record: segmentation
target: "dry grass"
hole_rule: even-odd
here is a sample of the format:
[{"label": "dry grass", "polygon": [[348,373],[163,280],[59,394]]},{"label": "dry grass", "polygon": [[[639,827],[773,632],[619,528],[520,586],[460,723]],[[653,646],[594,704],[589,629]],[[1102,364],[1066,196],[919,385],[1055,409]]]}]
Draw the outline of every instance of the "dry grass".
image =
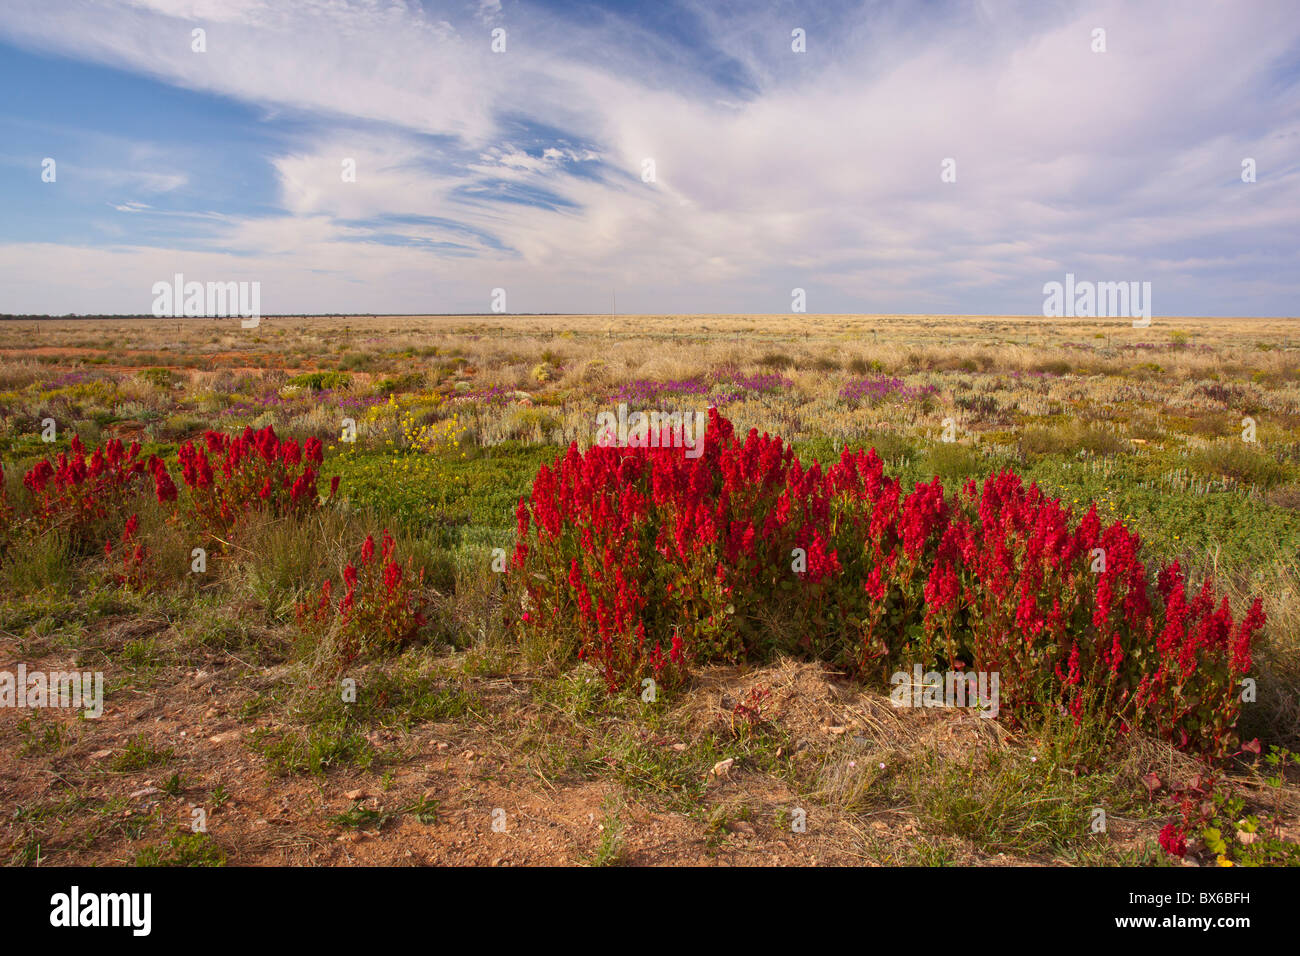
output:
[{"label": "dry grass", "polygon": [[[406,699],[346,732],[302,724],[317,689],[293,645],[292,602],[338,570],[365,533],[392,522],[381,493],[375,508],[290,522],[251,521],[202,582],[187,574],[190,546],[144,501],[140,515],[166,584],[147,596],[109,593],[95,562],[74,566],[55,537],[17,544],[3,568],[12,656],[88,656],[127,688],[120,723],[175,705],[189,734],[179,756],[208,778],[270,801],[242,743],[218,751],[203,744],[235,727],[299,738],[327,754],[383,752],[405,802],[421,797],[431,776],[449,804],[474,809],[467,794],[486,783],[533,798],[568,825],[596,813],[625,829],[622,848],[576,837],[529,858],[701,862],[721,852],[738,861],[804,860],[775,816],[798,804],[820,813],[813,862],[1140,862],[1162,808],[1116,811],[1122,837],[1100,849],[1078,836],[1087,809],[1103,798],[1128,807],[1152,771],[1165,781],[1189,781],[1200,765],[1158,742],[1127,740],[1095,774],[1049,764],[1071,735],[1032,738],[971,714],[895,710],[884,696],[814,664],[780,660],[759,668],[710,668],[660,710],[594,695],[565,660],[528,655],[504,639],[500,583],[471,548],[509,538],[512,516],[436,512],[404,543],[427,570],[435,616],[427,645],[393,661],[372,662],[364,677],[400,700],[403,686],[435,677],[439,683],[418,706]],[[389,447],[407,413],[434,424],[458,414],[476,454],[504,442],[587,445],[615,390],[633,382],[779,373],[791,383],[773,394],[749,393],[724,408],[736,425],[782,435],[824,460],[845,444],[877,446],[897,473],[955,481],[1012,465],[1091,489],[1109,519],[1126,517],[1126,493],[1137,489],[1174,512],[1169,526],[1186,534],[1212,493],[1254,517],[1232,529],[1263,540],[1294,513],[1300,454],[1300,339],[1291,320],[1164,318],[1141,330],[1120,322],[1019,316],[416,316],[268,317],[253,331],[231,321],[126,319],[0,322],[0,431],[11,498],[19,496],[22,464],[46,450],[35,433],[46,415],[92,439],[119,437],[156,443],[162,454],[203,427],[273,424],[285,434],[337,439],[339,404],[276,405],[274,392],[299,373],[342,370],[352,379],[348,399],[378,399],[380,381],[412,376],[397,409],[356,412],[361,440],[347,455],[378,466],[379,482],[396,472]],[[1218,576],[1238,610],[1262,593],[1270,624],[1258,661],[1261,705],[1247,709],[1242,729],[1275,742],[1300,741],[1300,571],[1291,549],[1251,544],[1251,561],[1232,556],[1233,539],[1190,550],[1171,535],[1148,543]],[[319,788],[284,785],[300,804],[293,825],[314,862],[338,847],[316,812]],[[838,393],[852,379],[893,376],[932,397],[848,406]],[[472,499],[492,463],[452,457],[428,484],[433,498],[456,471],[455,493]],[[190,691],[195,668],[216,669],[247,718]],[[281,859],[253,833],[261,808],[226,846],[241,861]],[[89,781],[100,741],[84,737],[67,766]],[[30,808],[53,796],[26,776],[4,792]],[[89,859],[117,859],[131,841],[91,834]],[[757,688],[768,691],[759,722],[741,719],[735,706]],[[462,694],[475,702],[444,724],[422,718]],[[464,847],[434,839],[430,860],[464,862]],[[522,392],[500,404],[461,398],[495,386]],[[1242,416],[1257,419],[1260,449],[1241,450]],[[375,839],[376,860],[389,862],[406,848],[402,840]],[[724,781],[710,775],[721,756],[735,757],[737,769]],[[958,424],[957,442],[939,442],[945,418]],[[702,405],[703,397],[665,397],[667,407]],[[359,764],[329,771],[373,775]],[[326,464],[350,465],[332,448]]]}]

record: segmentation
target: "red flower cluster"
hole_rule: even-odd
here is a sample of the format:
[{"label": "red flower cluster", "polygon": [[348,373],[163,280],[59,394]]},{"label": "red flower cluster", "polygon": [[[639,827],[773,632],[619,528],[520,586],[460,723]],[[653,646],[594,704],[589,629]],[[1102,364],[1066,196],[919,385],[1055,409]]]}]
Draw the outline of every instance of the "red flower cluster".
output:
[{"label": "red flower cluster", "polygon": [[149,470],[154,479],[155,485],[155,494],[158,502],[162,504],[175,501],[177,497],[177,489],[163,461],[156,456],[151,456],[148,463]]},{"label": "red flower cluster", "polygon": [[[127,520],[121,538],[121,572],[112,574],[116,584],[142,591],[148,584],[148,575],[146,565],[149,551],[144,544],[135,540],[139,522],[137,515],[133,514]],[[105,542],[104,551],[106,558],[112,559],[113,553],[113,544],[111,539]]]},{"label": "red flower cluster", "polygon": [[[1207,580],[1189,606],[1181,569],[1176,562],[1158,574],[1156,594],[1149,592],[1147,569],[1139,558],[1140,540],[1119,521],[1103,528],[1093,505],[1076,525],[1069,509],[1009,472],[987,479],[981,493],[971,481],[957,497],[958,512],[950,522],[930,577],[956,583],[927,590],[926,636],[920,658],[970,661],[977,670],[1000,673],[1002,705],[1020,713],[1057,705],[1079,719],[1089,706],[1196,749],[1220,753],[1235,742],[1230,734],[1240,707],[1238,682],[1251,666],[1251,644],[1265,622],[1259,598],[1237,626],[1225,596],[1217,604],[1212,583]],[[1053,680],[1058,693],[1050,699],[1038,696]]]},{"label": "red flower cluster", "polygon": [[[1063,708],[1079,719],[1087,706],[1208,751],[1228,747],[1239,704],[1235,681],[1250,665],[1250,647],[1264,620],[1259,601],[1236,627],[1226,601],[1216,604],[1210,583],[1189,603],[1176,565],[1162,573],[1156,593],[1150,594],[1137,538],[1119,521],[1103,529],[1094,507],[1076,524],[1071,511],[1009,472],[947,496],[938,479],[905,493],[874,452],[848,452],[825,470],[816,461],[807,470],[780,439],[752,432],[741,442],[728,422],[711,409],[702,455],[691,459],[667,440],[654,447],[593,447],[583,454],[574,446],[553,466],[540,468],[530,497],[518,503],[515,560],[531,608],[523,624],[602,667],[611,690],[642,678],[677,679],[688,663],[765,656],[774,651],[803,652],[863,672],[887,673],[917,663],[1000,672],[1001,707],[1017,718]],[[1197,694],[1185,691],[1194,672]]]},{"label": "red flower cluster", "polygon": [[319,505],[316,485],[317,471],[324,457],[320,439],[308,438],[303,446],[292,440],[281,441],[269,425],[257,432],[248,427],[238,438],[214,431],[205,432],[203,445],[186,442],[178,452],[183,480],[190,489],[194,516],[205,529],[217,533],[224,533],[249,511],[266,509],[277,515],[306,511]]},{"label": "red flower cluster", "polygon": [[336,643],[336,661],[340,667],[351,663],[363,651],[399,646],[412,640],[427,620],[421,609],[420,589],[423,581],[423,569],[412,575],[409,563],[405,566],[396,562],[394,537],[384,530],[378,560],[373,536],[367,536],[360,549],[360,565],[349,563],[343,570],[344,596],[335,602],[333,582],[325,579],[316,601],[303,601],[296,609],[298,623],[303,630],[319,639],[334,634]]},{"label": "red flower cluster", "polygon": [[68,453],[59,453],[53,462],[47,459],[40,460],[26,473],[23,483],[33,497],[33,518],[42,532],[56,526],[65,529],[74,540],[84,540],[91,532],[95,523],[107,517],[111,508],[127,494],[146,467],[146,462],[139,460],[140,446],[134,442],[125,450],[120,440],[114,439],[95,449],[88,457],[79,436],[74,433]]},{"label": "red flower cluster", "polygon": [[[692,459],[665,439],[655,447],[594,447],[581,455],[573,445],[563,459],[539,471],[530,499],[519,503],[515,561],[536,611],[528,623],[576,646],[580,656],[601,666],[611,689],[646,677],[676,679],[691,661],[732,660],[786,649],[858,659],[909,609],[920,609],[924,579],[918,572],[927,551],[935,550],[946,506],[937,483],[904,498],[874,452],[845,456],[825,472],[817,462],[807,470],[781,439],[751,432],[743,442],[735,438],[731,424],[711,409],[702,454]],[[853,648],[844,647],[844,635],[852,633]],[[856,580],[856,594],[844,586]]]},{"label": "red flower cluster", "polygon": [[1185,834],[1174,823],[1169,823],[1162,828],[1158,835],[1158,841],[1161,847],[1168,853],[1181,859],[1186,855],[1187,847]]},{"label": "red flower cluster", "polygon": [[1138,706],[1152,710],[1160,731],[1186,745],[1188,733],[1209,739],[1215,750],[1234,742],[1226,732],[1235,723],[1239,707],[1238,683],[1252,669],[1252,641],[1266,621],[1260,597],[1255,599],[1242,623],[1235,627],[1226,595],[1217,605],[1211,582],[1206,581],[1190,600],[1182,570],[1176,561],[1158,575],[1157,587],[1165,608],[1164,626],[1156,635],[1157,667],[1140,679],[1134,695]]}]

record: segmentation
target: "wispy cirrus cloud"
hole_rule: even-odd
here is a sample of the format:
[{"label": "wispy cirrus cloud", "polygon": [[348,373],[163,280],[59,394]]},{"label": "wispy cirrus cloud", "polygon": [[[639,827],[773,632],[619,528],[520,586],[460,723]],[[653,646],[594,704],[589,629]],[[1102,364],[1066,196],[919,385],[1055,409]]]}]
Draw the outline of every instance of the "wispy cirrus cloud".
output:
[{"label": "wispy cirrus cloud", "polygon": [[[67,235],[0,245],[0,277],[42,261],[63,275],[92,248],[140,263],[139,273],[180,271],[187,255],[206,267],[260,271],[268,311],[375,310],[380,297],[402,311],[483,311],[492,287],[507,287],[517,311],[603,310],[614,287],[624,308],[645,311],[787,311],[792,286],[807,288],[810,311],[1037,311],[1043,282],[1067,272],[1153,281],[1157,313],[1293,314],[1300,287],[1300,25],[1286,4],[942,4],[919,7],[881,3],[737,10],[710,4],[654,4],[613,13],[589,4],[218,3],[142,0],[124,8],[77,2],[17,0],[0,13],[0,37],[17,47],[146,76],[152,84],[247,110],[229,121],[254,141],[230,151],[229,170],[176,171],[174,149],[221,150],[221,132],[187,126],[183,143],[168,137],[166,114],[133,174],[163,177],[170,211],[221,212],[181,246],[109,233],[90,246]],[[0,311],[66,311],[67,281],[12,285]],[[140,310],[144,290],[97,286],[102,309]],[[153,202],[142,193],[102,197],[117,207]],[[492,53],[490,29],[506,29],[506,52]],[[807,31],[807,53],[791,51],[792,28]],[[1242,183],[1241,162],[1255,159],[1259,181]],[[207,53],[191,50],[192,29],[206,30]],[[1091,50],[1094,28],[1106,29],[1106,53]],[[956,182],[941,181],[941,162],[955,160]],[[239,182],[267,183],[252,202]]]}]

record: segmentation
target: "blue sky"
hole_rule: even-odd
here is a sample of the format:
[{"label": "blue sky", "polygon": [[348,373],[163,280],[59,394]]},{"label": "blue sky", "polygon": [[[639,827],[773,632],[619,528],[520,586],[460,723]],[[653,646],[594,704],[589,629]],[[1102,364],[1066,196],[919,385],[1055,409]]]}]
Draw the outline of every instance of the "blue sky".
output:
[{"label": "blue sky", "polygon": [[[1043,284],[1071,272],[1081,279],[1150,281],[1155,315],[1300,315],[1300,19],[1292,2],[966,2],[823,3],[333,0],[5,0],[0,26],[0,312],[148,312],[153,284],[182,271],[188,279],[261,281],[264,312],[485,312],[499,287],[511,312],[606,312],[616,290],[620,313],[788,313],[794,287],[806,290],[808,312],[1040,314]],[[1258,181],[1242,183],[1243,159],[1255,160]],[[791,50],[792,29],[806,31],[806,53]],[[41,181],[44,158],[56,160],[56,181]],[[505,52],[492,52],[492,30],[505,30]],[[956,182],[940,178],[946,158],[956,160]],[[193,29],[205,30],[206,52],[192,50]],[[1105,53],[1092,51],[1094,29],[1105,29]],[[343,179],[344,160],[355,161],[355,182]]]}]

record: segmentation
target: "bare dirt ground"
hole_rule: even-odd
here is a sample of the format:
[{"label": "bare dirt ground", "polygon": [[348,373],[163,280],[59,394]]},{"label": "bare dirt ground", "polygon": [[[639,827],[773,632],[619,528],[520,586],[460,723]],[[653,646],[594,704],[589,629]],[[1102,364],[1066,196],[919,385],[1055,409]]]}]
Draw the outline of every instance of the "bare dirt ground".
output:
[{"label": "bare dirt ground", "polygon": [[[819,795],[792,785],[799,774],[772,773],[747,759],[706,770],[700,797],[684,810],[618,784],[619,766],[583,777],[549,777],[521,740],[546,723],[549,704],[533,696],[539,677],[465,676],[464,685],[491,716],[367,731],[367,740],[382,757],[370,770],[341,765],[321,774],[274,774],[250,741],[281,724],[257,705],[267,687],[282,674],[228,660],[152,672],[146,688],[127,683],[108,697],[102,717],[83,721],[67,711],[46,712],[62,727],[62,746],[41,748],[19,710],[0,709],[0,842],[10,857],[44,865],[132,863],[144,847],[166,848],[168,835],[189,833],[196,806],[207,812],[207,834],[230,865],[569,865],[598,861],[603,839],[617,842],[617,862],[629,865],[873,865],[917,862],[917,844],[935,840],[913,807],[845,798],[859,762],[928,745],[958,752],[1011,745],[1002,726],[967,713],[892,710],[885,698],[844,685],[817,665],[785,661],[762,669],[716,668],[704,672],[678,706],[687,729],[724,731],[734,720],[734,701],[753,685],[770,688],[769,720],[785,732],[772,761],[808,770],[825,785]],[[994,852],[939,833],[945,862],[989,865],[1051,863],[1041,855]],[[1152,837],[1153,823],[1113,819],[1110,839],[1132,847]],[[172,751],[156,766],[127,770],[121,762],[142,735],[158,751]],[[166,621],[122,620],[113,625],[118,640],[166,630]],[[63,654],[25,660],[29,670],[69,670],[74,662]],[[685,742],[647,730],[650,742],[671,757]],[[20,657],[8,637],[0,647],[0,666],[13,671]],[[130,677],[110,663],[103,668],[110,688]],[[791,813],[803,809],[807,827],[796,831]],[[616,823],[609,813],[611,799],[618,803]]]}]

